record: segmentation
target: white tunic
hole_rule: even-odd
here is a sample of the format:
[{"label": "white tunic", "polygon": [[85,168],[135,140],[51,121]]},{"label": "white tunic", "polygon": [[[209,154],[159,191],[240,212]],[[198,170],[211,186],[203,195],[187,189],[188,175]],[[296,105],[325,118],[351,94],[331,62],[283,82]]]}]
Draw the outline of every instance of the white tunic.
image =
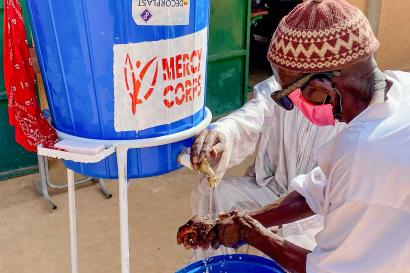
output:
[{"label": "white tunic", "polygon": [[317,246],[312,253],[308,255],[307,272],[323,273],[328,272],[337,273],[390,272],[401,273],[410,272],[410,98],[410,73],[398,72],[387,72],[388,78],[393,84],[389,92],[387,101],[371,105],[344,128],[336,137],[319,149],[317,156],[319,166],[307,175],[299,176],[292,181],[292,186],[305,197],[312,210],[324,216],[324,229],[316,236]]},{"label": "white tunic", "polygon": [[[221,158],[212,164],[217,176],[223,178],[217,187],[213,200],[214,214],[235,209],[249,211],[268,204],[289,192],[290,180],[298,175],[311,171],[316,165],[314,155],[317,148],[337,134],[344,124],[339,124],[335,127],[318,127],[313,125],[296,109],[292,111],[287,111],[279,107],[270,97],[272,92],[281,89],[274,76],[254,87],[254,98],[247,103],[240,109],[221,119],[212,125],[219,131],[225,135],[227,140],[227,147]],[[293,242],[312,250],[315,245],[314,235],[322,227],[321,220],[308,219],[299,223],[286,226],[283,230],[283,236]],[[204,216],[208,214],[209,206],[209,187],[207,181],[203,180],[193,191],[192,205],[194,214]],[[255,164],[248,170],[246,177],[224,177],[225,173],[229,168],[240,163],[256,152]]]},{"label": "white tunic", "polygon": [[309,122],[298,109],[287,111],[278,106],[270,97],[273,91],[279,90],[281,85],[272,77],[254,87],[254,98],[247,103],[240,109],[214,123],[215,129],[225,134],[227,141],[227,148],[218,164],[214,166],[219,176],[223,177],[227,169],[242,162],[247,157],[257,152],[252,174],[256,177],[256,183],[260,186],[269,185],[278,197],[287,193],[290,180],[298,174],[302,174],[312,170],[316,164],[314,160],[315,150],[335,135],[344,124],[339,124],[335,126],[317,127]]}]

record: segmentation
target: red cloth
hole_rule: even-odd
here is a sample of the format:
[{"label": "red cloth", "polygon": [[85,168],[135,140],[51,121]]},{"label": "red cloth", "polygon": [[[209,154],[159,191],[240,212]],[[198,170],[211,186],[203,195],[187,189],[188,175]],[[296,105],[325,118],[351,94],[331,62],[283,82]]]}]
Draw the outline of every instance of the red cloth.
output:
[{"label": "red cloth", "polygon": [[42,144],[46,147],[52,147],[58,139],[56,131],[49,124],[42,114],[37,102],[36,93],[36,85],[35,74],[32,66],[22,13],[22,11],[19,0],[5,0],[4,13],[4,73],[5,85],[8,98],[8,104],[9,124],[15,127],[15,138],[17,143],[27,150],[36,153],[38,144]]}]

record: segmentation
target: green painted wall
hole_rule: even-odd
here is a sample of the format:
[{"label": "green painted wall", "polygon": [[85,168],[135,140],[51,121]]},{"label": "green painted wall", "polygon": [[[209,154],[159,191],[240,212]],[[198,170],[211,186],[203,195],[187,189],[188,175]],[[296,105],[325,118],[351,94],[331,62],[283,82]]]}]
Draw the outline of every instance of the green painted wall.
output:
[{"label": "green painted wall", "polygon": [[250,0],[211,0],[211,7],[209,43],[209,48],[207,88],[207,104],[215,117],[240,108],[247,99],[248,85],[249,49],[250,13]]}]

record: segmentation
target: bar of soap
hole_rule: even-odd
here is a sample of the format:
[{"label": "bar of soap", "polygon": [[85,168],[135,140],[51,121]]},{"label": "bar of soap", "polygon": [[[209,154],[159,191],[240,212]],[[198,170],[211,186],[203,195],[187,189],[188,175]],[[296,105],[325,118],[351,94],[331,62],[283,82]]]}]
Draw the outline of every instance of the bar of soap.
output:
[{"label": "bar of soap", "polygon": [[72,140],[61,140],[54,145],[56,148],[64,150],[68,152],[76,153],[80,154],[91,155],[97,154],[101,152],[105,149],[105,145],[99,144],[84,142]]}]

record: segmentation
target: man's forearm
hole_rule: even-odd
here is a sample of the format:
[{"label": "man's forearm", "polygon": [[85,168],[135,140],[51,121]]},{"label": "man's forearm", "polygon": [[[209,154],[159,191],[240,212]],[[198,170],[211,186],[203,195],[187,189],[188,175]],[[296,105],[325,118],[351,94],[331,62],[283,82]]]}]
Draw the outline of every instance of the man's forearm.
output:
[{"label": "man's forearm", "polygon": [[259,237],[256,241],[248,242],[250,245],[258,249],[271,258],[276,262],[283,268],[288,272],[295,273],[306,273],[306,266],[307,256],[310,252],[309,250],[299,247],[277,236],[266,235]]},{"label": "man's forearm", "polygon": [[307,203],[304,197],[297,192],[292,192],[286,196],[276,201],[275,202],[249,214],[253,218],[262,223],[265,227],[278,226],[300,220],[308,217],[314,215],[314,212],[310,208]]}]

